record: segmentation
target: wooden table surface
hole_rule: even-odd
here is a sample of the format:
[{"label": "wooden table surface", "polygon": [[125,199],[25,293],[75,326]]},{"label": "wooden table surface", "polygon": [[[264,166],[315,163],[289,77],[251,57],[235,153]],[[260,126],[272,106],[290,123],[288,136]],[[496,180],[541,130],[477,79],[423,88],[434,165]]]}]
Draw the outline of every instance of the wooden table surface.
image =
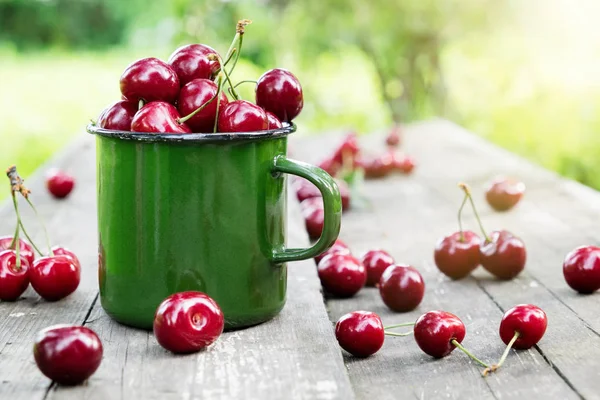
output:
[{"label": "wooden table surface", "polygon": [[[98,300],[94,142],[90,136],[79,139],[26,182],[56,244],[68,246],[79,255],[82,265],[82,281],[76,293],[57,303],[44,302],[29,288],[18,302],[0,304],[0,399],[437,399],[577,399],[600,399],[600,294],[580,296],[566,286],[562,274],[562,259],[574,246],[599,243],[600,195],[595,191],[559,177],[489,143],[448,122],[437,120],[407,126],[404,149],[418,160],[418,166],[411,176],[396,176],[364,183],[363,191],[368,203],[343,215],[341,237],[356,255],[375,247],[386,249],[400,262],[412,264],[421,271],[427,285],[423,302],[414,312],[399,314],[386,309],[375,288],[365,288],[352,299],[323,299],[313,260],[289,264],[288,303],[280,315],[270,322],[252,328],[226,333],[205,352],[177,357],[159,347],[152,333],[125,327],[112,321],[103,311]],[[527,351],[512,351],[501,371],[482,379],[481,368],[457,350],[444,359],[434,360],[420,351],[412,337],[387,337],[383,348],[369,359],[357,359],[340,350],[333,335],[333,325],[340,316],[355,309],[378,312],[385,324],[412,321],[427,310],[442,309],[458,315],[468,327],[463,344],[485,361],[496,361],[505,347],[496,333],[503,311],[519,303],[533,303],[545,309],[549,320],[547,333],[537,346]],[[499,282],[479,268],[470,278],[453,282],[437,271],[431,254],[438,238],[456,229],[456,210],[463,197],[456,185],[461,180],[471,185],[487,230],[505,228],[522,237],[529,251],[526,269],[516,280]],[[104,344],[103,364],[86,384],[73,388],[54,385],[37,370],[32,353],[33,338],[39,330],[57,323],[84,324],[97,332]],[[483,183],[499,173],[519,177],[528,185],[525,199],[509,213],[493,213],[483,200]],[[50,200],[43,185],[43,169],[56,165],[76,175],[77,187],[66,201]],[[341,136],[297,137],[290,139],[294,157],[315,163],[331,150]],[[306,246],[308,242],[295,198],[290,192],[289,241],[292,246]],[[0,209],[0,233],[11,234],[15,226],[11,206],[7,201]],[[364,138],[365,148],[383,150],[383,136],[374,134]],[[478,228],[469,211],[464,222],[471,230]],[[30,212],[23,215],[32,232],[36,223]],[[33,237],[41,242],[40,228]]]}]

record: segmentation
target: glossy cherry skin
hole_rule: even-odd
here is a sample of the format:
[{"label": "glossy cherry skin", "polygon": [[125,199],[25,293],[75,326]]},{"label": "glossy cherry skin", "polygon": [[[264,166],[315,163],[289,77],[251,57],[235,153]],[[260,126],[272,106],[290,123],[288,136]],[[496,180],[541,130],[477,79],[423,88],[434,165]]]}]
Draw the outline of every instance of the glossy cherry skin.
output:
[{"label": "glossy cherry skin", "polygon": [[497,211],[507,211],[514,207],[519,202],[523,196],[525,191],[525,186],[523,182],[505,178],[497,178],[491,182],[486,189],[486,200],[493,209]]},{"label": "glossy cherry skin", "polygon": [[495,231],[490,234],[490,242],[482,241],[480,247],[480,262],[483,267],[498,278],[506,280],[513,279],[524,269],[526,261],[526,250],[523,241],[506,230],[501,231]]},{"label": "glossy cherry skin", "polygon": [[450,342],[454,339],[460,344],[465,337],[466,331],[465,326],[461,320],[453,314],[443,311],[430,311],[418,318],[414,327],[414,336],[417,343],[423,352],[435,358],[441,358],[451,353],[456,347]]},{"label": "glossy cherry skin", "polygon": [[156,58],[144,58],[134,62],[127,67],[121,76],[120,81],[120,86],[121,92],[129,101],[138,102],[141,98],[146,102],[158,101],[173,102],[176,100],[180,87],[179,79],[174,69],[168,64]]},{"label": "glossy cherry skin", "polygon": [[425,286],[422,276],[414,267],[406,265],[398,264],[386,268],[381,276],[378,286],[381,298],[386,305],[395,312],[407,312],[416,308],[421,302],[424,296]]},{"label": "glossy cherry skin", "polygon": [[79,260],[77,256],[73,252],[66,248],[61,246],[55,246],[51,248],[54,255],[60,255],[70,257],[78,268],[82,268]]},{"label": "glossy cherry skin", "polygon": [[133,118],[137,112],[140,104],[130,101],[122,100],[114,103],[105,109],[100,115],[97,122],[98,126],[105,129],[125,131],[130,131]]},{"label": "glossy cherry skin", "polygon": [[254,132],[268,129],[268,122],[266,113],[263,109],[245,100],[236,100],[227,104],[220,112],[218,118],[218,132]]},{"label": "glossy cherry skin", "polygon": [[312,197],[314,198],[309,198],[301,202],[301,208],[305,223],[306,228],[310,238],[314,239],[318,239],[321,235],[324,223],[324,209],[322,197]]},{"label": "glossy cherry skin", "polygon": [[[215,96],[218,90],[217,85],[212,81],[208,79],[194,79],[188,83],[181,89],[178,99],[178,109],[179,113],[182,117],[190,114]],[[217,114],[217,100],[215,99],[193,117],[185,122],[193,132],[200,133],[212,133],[214,129],[214,125]],[[219,109],[223,109],[227,105],[228,101],[227,96],[222,92],[220,96],[220,100]]]},{"label": "glossy cherry skin", "polygon": [[168,62],[176,73],[179,79],[180,85],[183,86],[195,79],[211,79],[213,74],[217,72],[219,68],[219,64],[217,60],[210,61],[207,55],[214,54],[218,54],[216,50],[209,46],[201,44],[188,44],[180,47],[173,52],[169,58]]},{"label": "glossy cherry skin", "polygon": [[33,348],[34,358],[39,369],[48,378],[62,385],[77,385],[89,378],[98,368],[102,362],[103,348],[102,344],[96,333],[87,327],[66,325],[55,325],[40,331],[36,337]]},{"label": "glossy cherry skin", "polygon": [[359,260],[349,254],[337,253],[326,255],[318,264],[318,275],[324,289],[333,296],[342,298],[354,296],[365,284],[367,276],[365,268]]},{"label": "glossy cherry skin", "polygon": [[436,245],[434,252],[434,260],[436,265],[441,272],[452,279],[461,279],[469,275],[475,269],[480,265],[480,248],[481,240],[479,236],[471,231],[463,231],[462,236],[460,232],[455,232],[440,239]]},{"label": "glossy cherry skin", "polygon": [[335,336],[340,346],[349,353],[357,357],[367,357],[375,353],[382,347],[385,337],[383,324],[379,316],[373,312],[361,311],[354,311],[343,316],[337,321],[335,329]]},{"label": "glossy cherry skin", "polygon": [[32,286],[37,293],[43,298],[48,301],[57,301],[73,293],[77,288],[80,282],[81,268],[71,257],[64,255],[54,255],[40,258],[33,263],[29,273]]},{"label": "glossy cherry skin", "polygon": [[132,120],[131,131],[136,132],[161,133],[171,133],[180,134],[191,133],[190,128],[184,123],[178,123],[180,116],[175,106],[165,102],[158,101],[145,104],[137,113]]},{"label": "glossy cherry skin", "polygon": [[535,305],[527,304],[522,304],[509,309],[504,315],[501,321],[499,332],[501,339],[507,346],[515,334],[515,332],[519,332],[519,336],[512,348],[525,350],[531,348],[541,340],[547,328],[547,317],[544,311]]},{"label": "glossy cherry skin", "polygon": [[267,118],[268,122],[268,129],[272,130],[273,129],[278,129],[283,127],[283,126],[280,120],[272,113],[268,111],[266,111]]},{"label": "glossy cherry skin", "polygon": [[[34,262],[35,256],[34,249],[29,243],[22,239],[19,239],[20,252],[20,256],[27,261],[30,266]],[[0,251],[9,250],[15,250],[16,246],[11,247],[13,240],[13,236],[2,236],[0,239]]]},{"label": "glossy cherry skin", "polygon": [[187,353],[196,352],[214,343],[224,330],[224,317],[219,305],[211,298],[202,292],[189,291],[174,294],[165,299],[159,306],[155,314],[153,327],[154,333],[159,344],[166,349],[175,353]]},{"label": "glossy cherry skin", "polygon": [[337,239],[333,245],[330,248],[320,255],[314,258],[317,264],[326,256],[330,254],[338,253],[345,254],[351,254],[351,252],[349,248],[341,239]]},{"label": "glossy cherry skin", "polygon": [[396,147],[400,145],[401,139],[401,129],[399,125],[395,125],[390,131],[387,136],[386,139],[386,144],[391,147]]},{"label": "glossy cherry skin", "polygon": [[595,246],[581,246],[568,253],[563,263],[563,271],[564,277],[568,285],[579,293],[586,294],[592,293],[600,289],[600,248]]},{"label": "glossy cherry skin", "polygon": [[379,282],[384,271],[390,266],[395,264],[393,257],[388,253],[381,249],[374,249],[366,252],[361,258],[361,263],[365,266],[367,273],[367,277],[366,286],[376,286]]},{"label": "glossy cherry skin", "polygon": [[297,78],[290,72],[284,69],[278,68],[267,71],[258,79],[256,89],[256,101],[257,105],[268,111],[273,113],[281,122],[291,122],[301,111],[303,107],[303,95],[302,88]]},{"label": "glossy cherry skin", "polygon": [[75,180],[74,177],[62,171],[55,169],[49,171],[46,178],[46,186],[49,191],[55,198],[60,199],[67,197],[73,189],[75,184]]},{"label": "glossy cherry skin", "polygon": [[20,267],[17,267],[17,256],[15,250],[4,250],[0,252],[0,300],[5,301],[14,301],[18,299],[28,287],[29,283],[29,277],[28,272],[30,267],[28,261],[22,257]]},{"label": "glossy cherry skin", "polygon": [[365,177],[370,178],[379,178],[384,177],[390,174],[394,169],[394,160],[393,156],[389,153],[385,153],[373,158],[365,161],[364,169]]}]

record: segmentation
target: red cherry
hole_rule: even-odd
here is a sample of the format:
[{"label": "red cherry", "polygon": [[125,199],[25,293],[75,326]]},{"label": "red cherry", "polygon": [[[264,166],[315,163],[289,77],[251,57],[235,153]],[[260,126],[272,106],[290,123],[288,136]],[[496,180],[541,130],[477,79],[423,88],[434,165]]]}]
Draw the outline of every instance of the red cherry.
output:
[{"label": "red cherry", "polygon": [[[300,178],[295,181],[293,186],[296,191],[296,195],[299,201],[301,202],[309,198],[318,197],[322,197],[321,193],[316,186],[309,181],[303,178]],[[347,183],[344,181],[339,179],[335,179],[335,181],[338,186],[340,193],[342,205],[342,210],[347,210],[350,206],[350,190]]]},{"label": "red cherry", "polygon": [[139,105],[134,102],[121,100],[114,103],[105,109],[100,115],[97,122],[98,126],[105,129],[125,131],[130,131],[133,118],[138,110]]},{"label": "red cherry", "polygon": [[415,163],[414,159],[409,156],[403,155],[405,156],[399,157],[395,157],[393,163],[393,168],[405,174],[410,174],[414,169],[416,164]]},{"label": "red cherry", "polygon": [[[194,79],[188,83],[181,89],[178,99],[178,110],[181,116],[186,116],[190,114],[215,96],[218,90],[217,86],[213,81],[206,79]],[[214,129],[214,125],[217,113],[217,100],[215,99],[209,104],[186,122],[193,132],[204,133],[212,133]],[[227,105],[228,100],[225,94],[221,92],[219,108],[221,110]]]},{"label": "red cherry", "polygon": [[120,78],[120,86],[121,92],[129,101],[138,102],[141,98],[146,102],[158,101],[173,102],[175,101],[179,92],[179,80],[176,73],[171,66],[156,58],[144,58],[134,62],[127,67]]},{"label": "red cherry", "polygon": [[57,301],[73,293],[77,288],[80,282],[81,269],[71,257],[64,255],[54,255],[40,258],[33,263],[29,273],[32,286],[37,293],[47,301]]},{"label": "red cherry", "polygon": [[17,256],[15,250],[4,250],[0,252],[0,300],[5,301],[14,301],[18,299],[28,287],[29,283],[29,278],[28,274],[29,268],[29,262],[24,258],[20,259],[21,263],[20,267],[17,267]]},{"label": "red cherry", "polygon": [[75,179],[70,175],[64,172],[57,169],[54,169],[48,172],[46,180],[46,185],[50,193],[56,198],[60,199],[64,198],[68,196],[72,190],[75,184]]},{"label": "red cherry", "polygon": [[41,372],[50,379],[64,385],[76,385],[88,379],[98,368],[102,360],[103,348],[101,341],[95,332],[84,326],[55,325],[39,332],[35,340],[33,350],[36,363]]},{"label": "red cherry", "polygon": [[280,120],[272,113],[268,111],[266,111],[267,118],[268,122],[268,129],[272,130],[273,129],[278,129],[283,127],[283,126]]},{"label": "red cherry", "polygon": [[480,262],[483,267],[498,278],[507,280],[515,277],[524,269],[526,261],[526,250],[523,241],[506,230],[492,232],[489,237],[491,241],[483,241],[480,246]]},{"label": "red cherry", "polygon": [[395,264],[393,257],[388,253],[381,249],[374,249],[366,252],[361,258],[361,263],[365,266],[367,273],[367,279],[366,286],[376,286],[379,282],[384,271],[390,266]]},{"label": "red cherry", "polygon": [[394,125],[394,126],[390,131],[387,137],[386,138],[386,144],[391,147],[396,147],[400,145],[401,137],[401,129],[399,125]]},{"label": "red cherry", "polygon": [[155,101],[146,104],[137,112],[132,121],[131,131],[136,132],[163,133],[171,133],[180,134],[191,133],[191,131],[185,123],[178,123],[180,116],[175,106],[165,102],[159,101]]},{"label": "red cherry", "polygon": [[153,331],[159,344],[166,349],[175,353],[189,353],[198,351],[214,343],[224,330],[224,316],[219,306],[212,298],[201,292],[188,291],[174,294],[165,299],[158,307],[154,319]]},{"label": "red cherry", "polygon": [[486,189],[486,200],[495,211],[507,211],[514,207],[521,199],[525,191],[525,186],[522,182],[501,177],[493,180]]},{"label": "red cherry", "polygon": [[66,248],[59,246],[55,246],[51,248],[53,255],[60,255],[70,257],[78,268],[82,268],[79,260],[77,256],[73,252]]},{"label": "red cherry", "polygon": [[310,238],[314,239],[318,239],[321,235],[323,229],[324,219],[324,209],[322,197],[312,197],[314,198],[309,198],[301,202],[301,208],[305,223],[306,228]]},{"label": "red cherry", "polygon": [[[34,249],[29,243],[22,239],[19,239],[20,255],[21,258],[26,260],[30,266],[34,262],[35,256]],[[0,239],[0,251],[9,250],[15,250],[16,246],[11,246],[13,242],[13,236],[2,236]]]},{"label": "red cherry", "polygon": [[466,329],[462,321],[456,316],[448,312],[442,311],[430,311],[420,317],[416,322],[414,328],[414,336],[417,343],[423,352],[435,358],[441,358],[448,355],[454,350],[456,346],[452,344],[453,339],[460,344],[464,338],[466,333]]},{"label": "red cherry", "polygon": [[351,133],[346,135],[344,139],[340,145],[335,149],[333,154],[331,158],[332,161],[342,166],[349,161],[351,161],[353,165],[354,160],[360,152],[360,148],[357,137],[355,133]]},{"label": "red cherry", "polygon": [[568,253],[563,263],[563,274],[568,285],[579,293],[586,294],[592,293],[600,289],[600,248],[595,246],[581,246]]},{"label": "red cherry", "polygon": [[209,46],[201,44],[189,44],[178,48],[169,57],[168,62],[176,73],[179,79],[180,85],[183,86],[195,79],[211,79],[213,75],[219,70],[219,64],[217,60],[209,60],[207,55],[214,54],[218,54],[216,50]]},{"label": "red cherry", "polygon": [[300,113],[303,107],[303,97],[302,88],[297,78],[290,72],[284,69],[277,68],[267,71],[261,76],[257,82],[256,91],[256,101],[257,105],[268,111],[273,113],[281,122],[290,122]]},{"label": "red cherry", "polygon": [[315,260],[317,264],[326,256],[330,254],[338,253],[345,254],[351,254],[349,247],[341,240],[337,239],[333,245],[327,250],[323,253],[315,258]]},{"label": "red cherry", "polygon": [[336,322],[335,333],[338,342],[341,347],[348,352],[357,357],[367,357],[377,352],[382,346],[385,338],[383,325],[379,316],[373,312],[361,311],[354,311],[343,316]]},{"label": "red cherry", "polygon": [[331,158],[327,158],[320,163],[319,162],[318,167],[322,169],[330,175],[332,176],[336,176],[341,167],[341,164],[336,162],[336,161]]},{"label": "red cherry", "polygon": [[267,130],[268,126],[267,116],[264,110],[256,105],[244,100],[236,100],[229,103],[223,108],[218,117],[218,132],[253,132]]},{"label": "red cherry", "polygon": [[337,297],[350,297],[354,295],[364,286],[367,276],[365,268],[359,260],[349,254],[334,253],[326,256],[318,263],[318,274],[323,288],[329,293]]},{"label": "red cherry", "polygon": [[392,310],[398,312],[406,312],[415,309],[421,302],[424,295],[425,285],[421,274],[413,266],[398,264],[387,267],[381,276],[379,283],[379,289],[380,295],[384,303]]},{"label": "red cherry", "polygon": [[499,333],[503,342],[508,345],[517,332],[519,335],[512,347],[516,349],[520,349],[524,350],[532,347],[540,341],[546,331],[547,325],[547,317],[544,311],[535,305],[527,304],[522,304],[509,309],[504,315],[500,324]]},{"label": "red cherry", "polygon": [[370,178],[378,178],[385,177],[393,171],[394,167],[394,159],[390,153],[385,153],[369,160],[365,160],[365,164],[364,169],[365,173],[365,177]]},{"label": "red cherry", "polygon": [[481,241],[478,235],[471,231],[463,231],[462,236],[460,232],[455,232],[440,239],[436,245],[434,252],[434,257],[435,263],[440,271],[452,279],[461,279],[469,275],[480,264],[480,256],[479,252]]}]

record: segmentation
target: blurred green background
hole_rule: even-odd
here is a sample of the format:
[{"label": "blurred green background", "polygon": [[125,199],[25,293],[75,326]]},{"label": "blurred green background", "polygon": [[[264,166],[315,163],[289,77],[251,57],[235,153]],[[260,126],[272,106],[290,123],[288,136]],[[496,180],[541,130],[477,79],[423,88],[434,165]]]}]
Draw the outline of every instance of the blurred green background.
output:
[{"label": "blurred green background", "polygon": [[[95,118],[108,103],[119,99],[119,76],[126,66],[137,58],[153,56],[166,59],[177,46],[193,42],[207,43],[224,53],[232,40],[237,19],[252,18],[244,40],[243,61],[234,74],[235,80],[256,79],[264,70],[278,66],[293,70],[304,86],[305,108],[297,122],[303,129],[318,134],[330,129],[349,128],[365,133],[390,126],[395,121],[403,123],[434,116],[447,117],[496,143],[560,173],[600,189],[600,139],[596,132],[600,127],[600,57],[599,0],[320,0],[201,1],[83,0],[0,0],[0,165],[17,164],[25,176],[82,131],[88,120]],[[245,85],[244,98],[252,99],[252,85]]]}]

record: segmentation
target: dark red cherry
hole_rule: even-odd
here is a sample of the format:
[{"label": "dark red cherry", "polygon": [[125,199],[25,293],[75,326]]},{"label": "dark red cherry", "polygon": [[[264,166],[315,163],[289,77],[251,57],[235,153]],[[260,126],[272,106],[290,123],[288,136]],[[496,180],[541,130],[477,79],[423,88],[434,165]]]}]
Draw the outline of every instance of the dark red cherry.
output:
[{"label": "dark red cherry", "polygon": [[0,252],[0,300],[5,301],[14,301],[18,299],[28,287],[29,283],[29,277],[28,273],[29,269],[29,263],[25,258],[21,258],[20,266],[17,266],[17,256],[15,250],[4,250]]},{"label": "dark red cherry", "polygon": [[314,239],[318,239],[321,235],[323,229],[324,219],[324,207],[322,197],[312,197],[314,198],[309,198],[301,202],[301,208],[305,223],[306,228],[310,238]]},{"label": "dark red cherry", "polygon": [[318,197],[322,197],[321,193],[317,187],[305,178],[298,178],[293,182],[293,187],[295,190],[298,201],[302,202],[303,201],[309,198]]},{"label": "dark red cherry", "polygon": [[179,92],[179,80],[177,75],[171,66],[156,58],[145,58],[136,61],[128,66],[123,73],[120,79],[120,86],[121,92],[129,101],[138,102],[141,98],[146,102],[158,101],[173,102],[175,101]]},{"label": "dark red cherry", "polygon": [[31,284],[36,292],[47,301],[57,301],[73,293],[77,288],[80,282],[81,268],[71,257],[64,255],[54,255],[40,258],[34,262],[29,272]]},{"label": "dark red cherry", "polygon": [[268,111],[273,113],[281,122],[291,122],[301,111],[303,107],[303,97],[302,88],[297,78],[290,72],[284,69],[277,68],[267,71],[259,78],[256,88],[256,101],[257,105]]},{"label": "dark red cherry", "polygon": [[219,306],[212,298],[201,292],[189,291],[174,294],[165,299],[158,307],[154,319],[153,330],[159,344],[166,349],[175,353],[187,353],[196,352],[214,343],[224,330],[224,316]]},{"label": "dark red cherry", "polygon": [[351,254],[349,247],[341,240],[337,239],[333,245],[327,250],[323,253],[315,258],[315,260],[317,264],[326,256],[330,254],[338,253],[345,254]]},{"label": "dark red cherry", "polygon": [[481,240],[478,235],[471,231],[463,231],[461,236],[461,232],[455,232],[440,239],[436,245],[434,252],[434,256],[435,264],[441,272],[452,279],[461,279],[469,275],[480,264],[480,248]]},{"label": "dark red cherry", "polygon": [[365,160],[364,170],[366,178],[379,178],[384,177],[388,175],[393,171],[394,167],[394,160],[392,156],[389,152],[385,153],[371,159]]},{"label": "dark red cherry", "polygon": [[525,191],[525,187],[524,183],[516,180],[500,177],[493,180],[486,189],[486,200],[495,211],[507,211],[514,207],[521,199]]},{"label": "dark red cherry", "polygon": [[[217,85],[212,81],[208,79],[194,79],[185,85],[181,90],[178,99],[178,109],[179,113],[182,117],[190,114],[214,97],[218,90]],[[214,125],[217,111],[217,100],[215,99],[199,112],[185,122],[193,132],[202,133],[212,133],[214,129]],[[227,105],[228,100],[224,92],[221,92],[219,108],[221,110]]]},{"label": "dark red cherry", "polygon": [[385,338],[383,325],[379,316],[373,312],[361,311],[354,311],[343,316],[336,322],[335,333],[338,342],[341,347],[348,352],[357,357],[367,357],[377,352],[382,346]]},{"label": "dark red cherry", "polygon": [[191,133],[190,128],[184,123],[178,123],[180,116],[175,106],[165,102],[159,101],[145,104],[136,114],[132,122],[131,131],[136,132],[163,133],[171,133],[180,134]]},{"label": "dark red cherry", "polygon": [[78,258],[73,252],[66,248],[61,246],[55,246],[53,247],[52,248],[52,253],[55,255],[61,255],[66,256],[71,258],[78,268],[82,267]]},{"label": "dark red cherry", "polygon": [[600,248],[595,246],[581,246],[568,253],[563,263],[563,271],[564,277],[568,285],[579,293],[586,294],[592,293],[600,289]]},{"label": "dark red cherry", "polygon": [[423,352],[435,358],[441,358],[451,353],[455,348],[451,341],[455,340],[460,344],[465,337],[466,331],[465,324],[456,316],[448,312],[440,311],[430,311],[418,318],[414,327],[414,336],[417,343]]},{"label": "dark red cherry", "polygon": [[[30,266],[34,262],[35,256],[34,249],[29,243],[22,239],[19,239],[20,253],[20,257],[26,260]],[[9,250],[15,250],[17,246],[12,246],[13,242],[13,236],[2,236],[0,239],[0,251]]]},{"label": "dark red cherry", "polygon": [[525,350],[531,348],[541,340],[547,328],[547,317],[544,311],[540,308],[534,305],[528,304],[522,304],[509,309],[503,316],[500,326],[499,331],[500,336],[503,342],[508,345],[517,332],[519,335],[512,348]]},{"label": "dark red cherry", "polygon": [[365,266],[367,273],[367,279],[366,286],[376,286],[379,282],[384,271],[390,266],[395,264],[393,257],[388,253],[381,249],[374,249],[366,252],[361,258],[361,263]]},{"label": "dark red cherry", "polygon": [[55,198],[60,199],[67,197],[71,192],[74,187],[75,183],[74,177],[70,175],[63,171],[57,169],[53,169],[48,172],[46,179],[46,186],[49,191]]},{"label": "dark red cherry", "polygon": [[102,362],[103,348],[102,344],[96,333],[87,327],[66,325],[55,325],[40,331],[35,340],[33,350],[36,363],[41,372],[51,380],[63,385],[77,385],[88,379],[98,368]]},{"label": "dark red cherry", "polygon": [[386,305],[395,312],[407,312],[416,308],[421,302],[424,295],[425,285],[422,276],[413,266],[398,264],[387,267],[381,276],[378,286],[381,298]]},{"label": "dark red cherry", "polygon": [[326,256],[318,263],[318,274],[323,288],[329,293],[337,297],[350,297],[356,294],[365,284],[367,276],[365,268],[359,260],[349,254],[334,253]]},{"label": "dark red cherry", "polygon": [[268,129],[272,130],[273,129],[278,129],[283,127],[283,126],[280,120],[272,113],[268,111],[266,111],[267,118],[268,122]]},{"label": "dark red cherry", "polygon": [[130,131],[133,118],[137,112],[139,106],[136,102],[120,100],[114,103],[105,109],[100,115],[97,122],[98,126],[105,129],[125,131]]},{"label": "dark red cherry", "polygon": [[254,132],[267,130],[268,126],[267,116],[264,110],[256,105],[244,100],[236,100],[227,104],[220,112],[218,118],[218,132]]},{"label": "dark red cherry", "polygon": [[387,137],[386,138],[386,144],[391,147],[396,147],[400,145],[401,139],[401,130],[400,125],[394,125],[390,131],[389,132]]},{"label": "dark red cherry", "polygon": [[498,278],[507,280],[515,277],[524,269],[526,261],[526,250],[523,241],[506,230],[492,232],[489,236],[490,241],[482,241],[480,248],[480,262],[483,267]]},{"label": "dark red cherry", "polygon": [[179,78],[180,85],[183,86],[195,79],[211,79],[213,75],[219,70],[219,64],[217,60],[209,60],[208,55],[213,54],[218,54],[216,50],[209,46],[201,44],[189,44],[178,48],[169,57],[168,62],[176,73]]}]

